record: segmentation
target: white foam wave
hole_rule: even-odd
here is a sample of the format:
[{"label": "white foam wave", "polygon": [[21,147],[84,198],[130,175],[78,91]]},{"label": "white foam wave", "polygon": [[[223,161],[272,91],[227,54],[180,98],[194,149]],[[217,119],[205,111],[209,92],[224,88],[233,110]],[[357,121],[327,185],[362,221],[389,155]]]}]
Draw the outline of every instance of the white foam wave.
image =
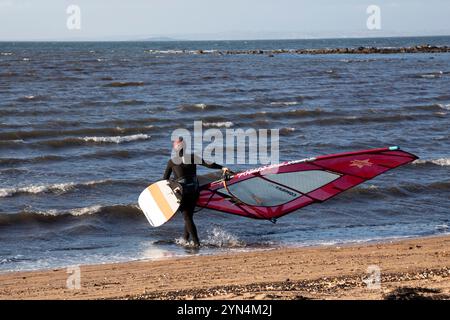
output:
[{"label": "white foam wave", "polygon": [[301,102],[293,101],[281,101],[277,102],[271,102],[270,105],[281,106],[279,105],[286,106],[291,106],[299,104]]},{"label": "white foam wave", "polygon": [[53,209],[48,210],[44,211],[40,211],[34,212],[40,215],[45,216],[57,216],[66,214],[74,216],[90,215],[98,212],[102,209],[102,205],[95,205],[87,207],[75,208],[68,210],[64,211]]},{"label": "white foam wave", "polygon": [[443,75],[443,71],[439,71],[437,72],[424,74],[420,75],[420,77],[425,78],[437,78],[442,76]]},{"label": "white foam wave", "polygon": [[85,141],[88,142],[111,143],[121,144],[120,143],[135,141],[140,140],[146,140],[150,138],[150,136],[146,134],[134,134],[136,135],[122,136],[102,137],[94,137],[96,136],[90,137],[85,137],[81,139]]},{"label": "white foam wave", "polygon": [[437,104],[438,107],[445,110],[450,110],[450,104]]},{"label": "white foam wave", "polygon": [[432,159],[428,160],[420,159],[414,161],[413,164],[419,165],[422,164],[432,164],[442,166],[450,166],[450,158],[441,158],[437,159]]},{"label": "white foam wave", "polygon": [[78,208],[72,209],[68,211],[69,214],[74,216],[89,215],[94,214],[98,212],[102,209],[102,206],[98,205],[94,205],[94,206]]},{"label": "white foam wave", "polygon": [[185,52],[184,50],[158,50],[148,49],[150,50],[145,50],[146,53],[155,54],[181,54]]},{"label": "white foam wave", "polygon": [[436,225],[435,228],[436,230],[441,232],[445,232],[449,230],[449,226],[446,224],[442,224],[440,225]]},{"label": "white foam wave", "polygon": [[0,198],[9,197],[13,196],[17,194],[37,194],[49,192],[52,193],[62,194],[74,189],[75,188],[81,186],[88,186],[105,183],[110,180],[100,180],[98,181],[90,181],[82,183],[76,183],[74,182],[57,184],[43,185],[32,185],[23,187],[11,188],[6,188],[0,189]]},{"label": "white foam wave", "polygon": [[374,190],[378,190],[379,188],[379,186],[371,184],[372,185],[365,186],[367,187],[360,187],[360,189]]},{"label": "white foam wave", "polygon": [[234,125],[233,122],[228,121],[226,122],[219,122],[203,123],[203,126],[206,127],[222,127],[229,128],[233,126]]}]

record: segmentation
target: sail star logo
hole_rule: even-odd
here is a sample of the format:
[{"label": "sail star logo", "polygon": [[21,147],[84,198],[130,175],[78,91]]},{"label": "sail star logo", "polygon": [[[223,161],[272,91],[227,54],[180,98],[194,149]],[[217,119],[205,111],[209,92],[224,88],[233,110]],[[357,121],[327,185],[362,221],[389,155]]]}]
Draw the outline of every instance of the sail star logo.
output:
[{"label": "sail star logo", "polygon": [[372,161],[371,163],[369,158],[364,160],[352,160],[350,164],[351,167],[358,167],[360,169],[367,166],[369,167],[373,165]]}]

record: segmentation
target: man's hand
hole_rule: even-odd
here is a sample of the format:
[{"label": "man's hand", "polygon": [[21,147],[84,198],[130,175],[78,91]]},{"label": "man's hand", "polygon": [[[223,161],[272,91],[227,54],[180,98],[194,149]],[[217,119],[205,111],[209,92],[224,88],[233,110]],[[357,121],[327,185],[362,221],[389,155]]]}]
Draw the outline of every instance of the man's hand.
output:
[{"label": "man's hand", "polygon": [[232,171],[225,167],[223,167],[222,170],[222,176],[225,180],[226,181],[230,179],[234,173]]}]

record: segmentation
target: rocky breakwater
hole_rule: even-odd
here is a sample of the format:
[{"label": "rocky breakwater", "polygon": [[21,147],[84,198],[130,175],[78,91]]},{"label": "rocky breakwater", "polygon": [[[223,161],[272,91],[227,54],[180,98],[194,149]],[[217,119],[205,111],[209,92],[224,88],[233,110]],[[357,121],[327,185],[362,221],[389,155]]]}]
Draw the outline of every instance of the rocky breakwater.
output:
[{"label": "rocky breakwater", "polygon": [[450,46],[418,45],[417,46],[407,47],[357,47],[335,48],[305,49],[276,49],[266,50],[258,49],[236,50],[175,50],[161,51],[148,49],[146,52],[152,54],[159,54],[163,53],[172,54],[190,54],[205,55],[209,54],[220,55],[263,55],[274,56],[280,54],[297,54],[306,55],[329,54],[392,54],[415,53],[446,53],[450,52]]}]

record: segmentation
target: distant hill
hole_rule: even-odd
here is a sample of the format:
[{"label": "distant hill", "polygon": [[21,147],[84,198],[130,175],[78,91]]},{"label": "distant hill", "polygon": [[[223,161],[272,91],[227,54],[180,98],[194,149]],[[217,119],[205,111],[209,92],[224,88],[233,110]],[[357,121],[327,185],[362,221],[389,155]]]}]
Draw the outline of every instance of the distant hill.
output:
[{"label": "distant hill", "polygon": [[146,38],[139,40],[142,41],[158,42],[171,41],[178,41],[180,40],[168,37],[149,37],[151,38]]}]

